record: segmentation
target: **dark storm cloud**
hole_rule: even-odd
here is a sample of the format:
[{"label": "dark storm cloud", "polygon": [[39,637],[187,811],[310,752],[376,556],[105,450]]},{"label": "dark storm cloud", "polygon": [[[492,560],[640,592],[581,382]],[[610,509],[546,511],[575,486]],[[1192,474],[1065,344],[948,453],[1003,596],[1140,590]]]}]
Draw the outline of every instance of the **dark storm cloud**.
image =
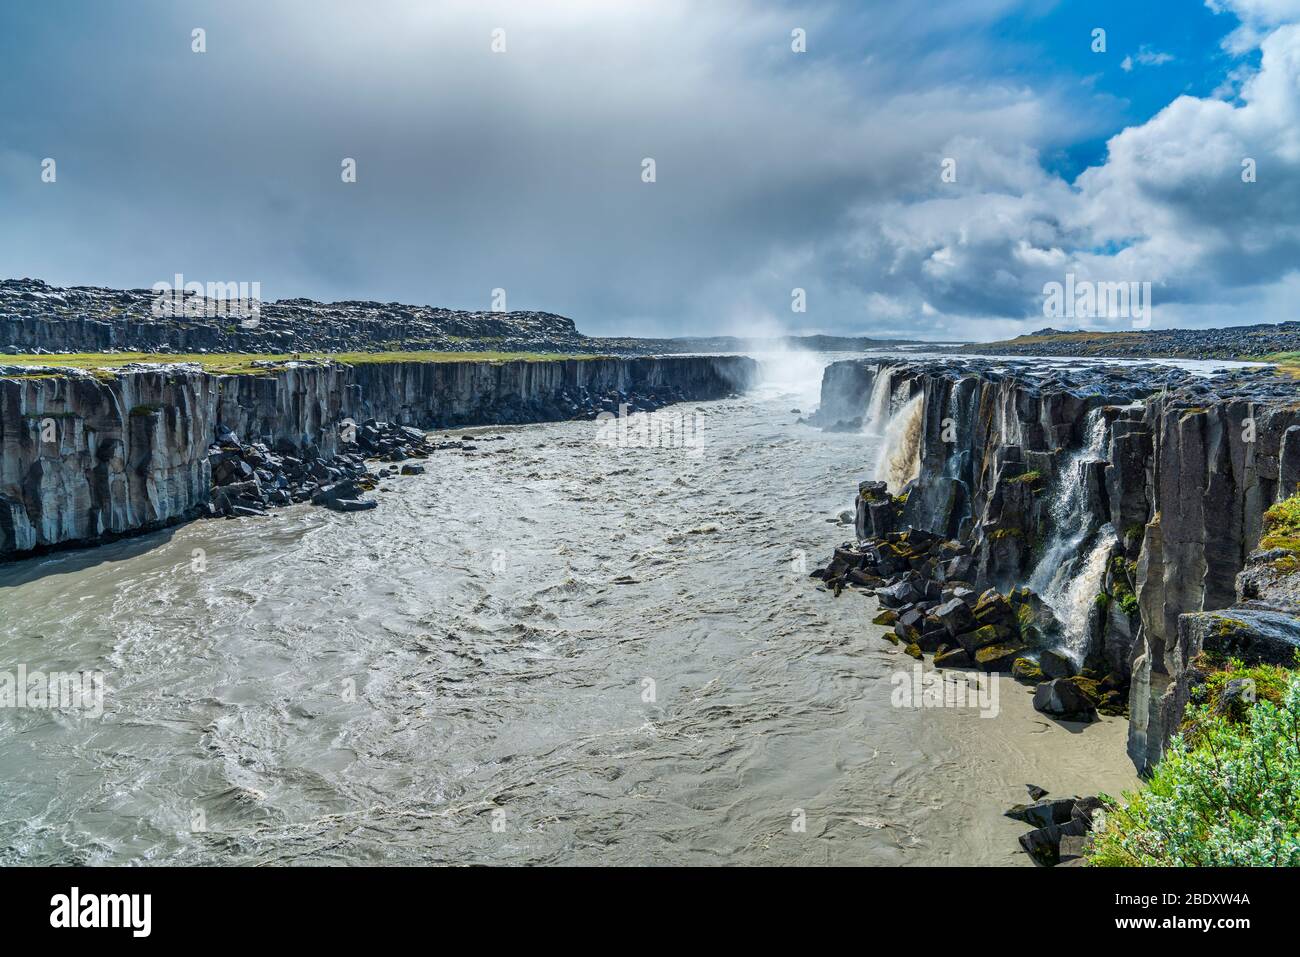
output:
[{"label": "dark storm cloud", "polygon": [[[0,118],[0,271],[63,283],[145,286],[179,272],[199,280],[257,280],[268,297],[369,298],[486,308],[493,288],[506,288],[509,306],[568,313],[587,331],[662,334],[770,329],[978,334],[977,324],[992,317],[1019,319],[1032,311],[1041,282],[1108,228],[1091,220],[1096,202],[1042,171],[1037,157],[1105,129],[1104,106],[1048,81],[1031,85],[997,76],[984,28],[1018,4],[982,1],[929,5],[926,17],[902,17],[897,5],[644,2],[467,3],[97,4],[5,10]],[[945,191],[937,182],[940,161],[960,156],[961,184]],[[808,314],[789,312],[793,287],[808,289]],[[43,157],[58,161],[58,183],[39,182]],[[808,31],[808,54],[789,49],[794,27]],[[358,182],[341,183],[340,161],[356,159]],[[194,27],[206,29],[207,53],[190,52]],[[657,162],[657,182],[640,180],[645,156]],[[506,53],[492,53],[491,31],[505,29]]]}]

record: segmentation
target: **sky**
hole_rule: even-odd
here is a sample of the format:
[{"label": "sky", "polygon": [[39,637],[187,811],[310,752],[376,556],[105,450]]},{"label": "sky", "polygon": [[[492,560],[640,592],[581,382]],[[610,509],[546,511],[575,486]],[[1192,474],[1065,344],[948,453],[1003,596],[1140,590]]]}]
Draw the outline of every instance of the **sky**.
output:
[{"label": "sky", "polygon": [[0,277],[37,277],[53,284],[147,288],[160,281],[260,282],[263,298],[364,299],[488,310],[501,289],[506,307],[563,313],[592,335],[827,333],[927,340],[995,339],[1044,327],[1130,329],[1134,317],[1109,314],[1058,320],[1044,310],[1050,283],[1150,283],[1151,327],[1204,327],[1299,319],[1300,289],[1300,0],[807,2],[780,0],[445,0],[165,2],[161,0],[56,0],[0,4]]}]

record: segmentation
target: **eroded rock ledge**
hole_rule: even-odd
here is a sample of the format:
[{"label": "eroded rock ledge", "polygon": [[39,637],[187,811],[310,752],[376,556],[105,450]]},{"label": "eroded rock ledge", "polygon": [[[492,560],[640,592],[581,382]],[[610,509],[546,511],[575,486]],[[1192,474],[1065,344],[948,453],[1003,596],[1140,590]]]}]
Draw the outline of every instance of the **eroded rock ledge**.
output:
[{"label": "eroded rock ledge", "polygon": [[[63,545],[85,544],[160,527],[206,513],[214,497],[210,446],[230,435],[307,463],[356,455],[344,423],[381,422],[424,429],[589,418],[627,402],[634,409],[654,408],[672,401],[718,399],[749,387],[756,375],[756,363],[747,357],[671,357],[503,362],[280,363],[259,374],[215,375],[187,365],[140,367],[91,374],[72,370],[0,367],[0,560]],[[349,478],[348,460],[326,466]]]},{"label": "eroded rock ledge", "polygon": [[1202,651],[1232,655],[1248,662],[1289,660],[1300,643],[1295,575],[1266,553],[1257,554],[1265,509],[1296,491],[1300,476],[1300,391],[1268,368],[1227,371],[1207,378],[1162,365],[1050,365],[1043,362],[852,360],[827,367],[815,425],[876,433],[886,450],[857,497],[854,549],[913,529],[963,547],[966,579],[975,595],[993,587],[1003,592],[1028,584],[1045,593],[1057,569],[1055,602],[1082,666],[1127,683],[1130,720],[1129,754],[1143,772],[1154,766],[1182,719]]}]

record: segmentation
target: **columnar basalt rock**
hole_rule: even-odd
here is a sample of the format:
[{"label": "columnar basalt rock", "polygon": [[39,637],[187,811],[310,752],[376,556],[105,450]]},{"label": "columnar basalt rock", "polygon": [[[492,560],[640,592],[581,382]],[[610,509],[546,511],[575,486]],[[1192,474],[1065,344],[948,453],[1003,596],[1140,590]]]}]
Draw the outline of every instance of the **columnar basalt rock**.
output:
[{"label": "columnar basalt rock", "polygon": [[109,383],[92,376],[45,375],[21,378],[0,378],[0,556],[66,541],[88,541],[129,531],[153,528],[197,514],[211,484],[206,455],[216,398],[215,380],[195,371],[171,369],[123,375]]},{"label": "columnar basalt rock", "polygon": [[1296,490],[1283,465],[1288,462],[1287,439],[1300,421],[1294,383],[1258,374],[1236,374],[1163,392],[1147,402],[1145,420],[1152,436],[1149,497],[1152,513],[1144,531],[1137,586],[1143,628],[1134,645],[1129,753],[1140,770],[1149,770],[1159,761],[1171,735],[1177,731],[1197,675],[1192,663],[1202,651],[1230,653],[1251,646],[1245,635],[1255,630],[1259,641],[1282,628],[1277,620],[1238,612],[1238,580],[1261,536],[1264,511]]},{"label": "columnar basalt rock", "polygon": [[1106,676],[1096,690],[1113,701],[1127,687],[1130,755],[1142,771],[1152,767],[1179,726],[1195,674],[1190,664],[1204,649],[1277,657],[1289,646],[1299,605],[1260,604],[1259,594],[1300,593],[1247,560],[1260,538],[1264,510],[1295,490],[1300,474],[1300,411],[1294,384],[1266,369],[1236,370],[1207,377],[1153,364],[1126,367],[981,360],[933,362],[855,360],[830,366],[823,380],[824,407],[813,420],[825,425],[859,416],[879,376],[888,376],[894,412],[908,395],[924,395],[918,479],[894,494],[875,481],[860,485],[855,530],[860,542],[916,529],[969,546],[974,591],[1023,585],[1057,550],[1073,561],[1084,548],[1097,572],[1094,594],[1070,595],[1085,639],[1078,651],[1084,671]]},{"label": "columnar basalt rock", "polygon": [[273,452],[332,457],[342,452],[347,421],[358,427],[370,419],[420,429],[562,420],[653,409],[673,401],[716,399],[746,389],[756,377],[757,364],[749,358],[673,356],[533,362],[370,363],[358,365],[328,362],[270,364],[262,374],[212,375],[192,366],[140,367],[94,374],[58,369],[0,368],[0,559],[61,545],[92,542],[171,524],[207,512],[213,482],[208,446],[228,433]]}]

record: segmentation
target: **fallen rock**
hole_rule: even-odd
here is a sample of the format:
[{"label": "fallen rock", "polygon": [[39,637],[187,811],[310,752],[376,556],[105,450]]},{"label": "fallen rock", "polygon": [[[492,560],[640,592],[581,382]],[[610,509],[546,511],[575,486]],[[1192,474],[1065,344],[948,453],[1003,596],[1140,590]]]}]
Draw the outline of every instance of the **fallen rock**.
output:
[{"label": "fallen rock", "polygon": [[[1007,816],[1035,825],[1034,829],[1019,838],[1020,846],[1041,866],[1056,866],[1060,864],[1081,863],[1090,840],[1094,814],[1102,805],[1100,798],[1094,796],[1076,797],[1037,801],[1029,805],[1017,805],[1005,812]],[[1034,793],[1035,787],[1030,785],[1030,794]]]},{"label": "fallen rock", "polygon": [[1074,682],[1066,678],[1057,678],[1038,685],[1033,698],[1033,706],[1039,711],[1062,720],[1082,722],[1091,722],[1096,720],[1096,704]]},{"label": "fallen rock", "polygon": [[975,620],[969,605],[959,597],[953,597],[934,608],[934,616],[941,621],[950,636],[956,637],[975,628]]},{"label": "fallen rock", "polygon": [[[1047,800],[1040,797],[1030,804],[1015,805],[1003,813],[1006,816],[1040,828],[1053,824],[1063,824],[1071,820],[1077,798],[1073,797],[1060,798]],[[1048,792],[1043,791],[1043,796]]]},{"label": "fallen rock", "polygon": [[1045,677],[1038,664],[1028,657],[1020,657],[1013,662],[1011,670],[1013,677],[1023,682],[1035,684],[1041,683]]},{"label": "fallen rock", "polygon": [[1050,679],[1073,677],[1079,671],[1070,656],[1051,648],[1040,651],[1038,658],[1039,669]]},{"label": "fallen rock", "polygon": [[883,588],[877,589],[876,596],[882,606],[888,608],[896,608],[919,601],[924,595],[909,581],[904,580]]},{"label": "fallen rock", "polygon": [[956,647],[936,654],[933,661],[934,665],[941,668],[971,668],[975,664],[964,648]]},{"label": "fallen rock", "polygon": [[341,512],[352,512],[368,510],[378,506],[377,500],[370,499],[331,498],[324,503],[328,509]]},{"label": "fallen rock", "polygon": [[1015,660],[1025,651],[1025,647],[1017,642],[1006,644],[994,644],[979,648],[974,655],[975,664],[984,670],[990,672],[1010,670]]},{"label": "fallen rock", "polygon": [[1011,631],[1004,626],[984,625],[972,631],[957,635],[956,639],[973,657],[979,649],[988,646],[1006,642],[1011,636]]}]

